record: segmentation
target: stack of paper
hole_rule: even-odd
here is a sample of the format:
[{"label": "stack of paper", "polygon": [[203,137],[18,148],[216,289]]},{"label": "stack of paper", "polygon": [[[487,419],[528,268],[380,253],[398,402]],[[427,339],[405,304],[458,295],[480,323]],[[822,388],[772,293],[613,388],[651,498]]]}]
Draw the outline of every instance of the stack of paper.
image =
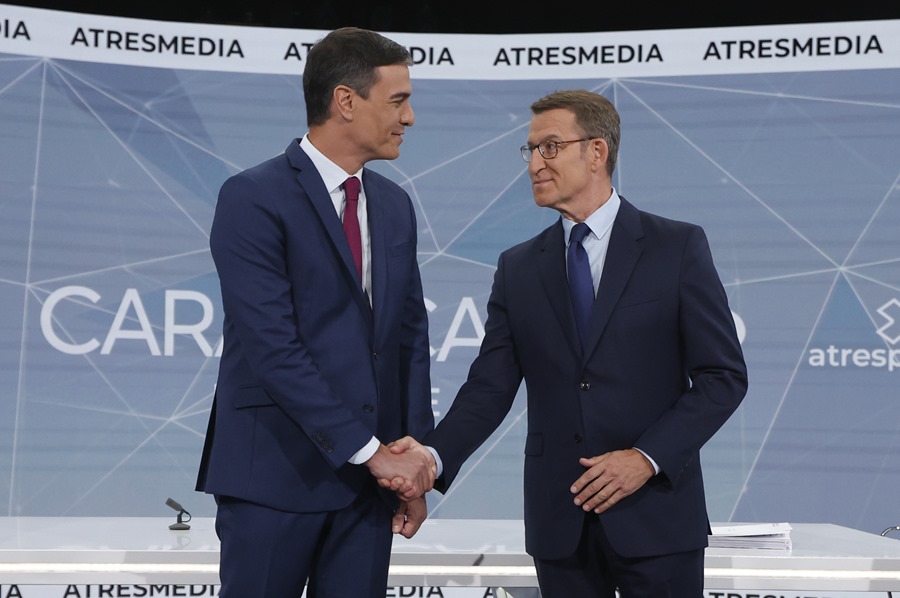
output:
[{"label": "stack of paper", "polygon": [[742,524],[732,524],[721,526],[712,526],[712,533],[709,537],[709,547],[735,548],[790,549],[792,545],[790,536],[791,526],[787,523],[746,523]]}]

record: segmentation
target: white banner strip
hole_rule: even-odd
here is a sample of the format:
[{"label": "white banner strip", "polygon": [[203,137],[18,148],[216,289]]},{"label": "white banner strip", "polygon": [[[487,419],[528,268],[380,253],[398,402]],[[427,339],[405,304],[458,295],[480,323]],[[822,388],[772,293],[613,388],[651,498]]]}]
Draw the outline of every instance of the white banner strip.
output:
[{"label": "white banner strip", "polygon": [[[791,25],[555,34],[432,34],[383,32],[409,48],[416,63],[411,76],[421,79],[581,79],[900,68],[900,19]],[[0,54],[166,68],[296,75],[301,73],[308,48],[327,32],[319,30],[233,26],[144,20],[36,9],[0,4]]]}]

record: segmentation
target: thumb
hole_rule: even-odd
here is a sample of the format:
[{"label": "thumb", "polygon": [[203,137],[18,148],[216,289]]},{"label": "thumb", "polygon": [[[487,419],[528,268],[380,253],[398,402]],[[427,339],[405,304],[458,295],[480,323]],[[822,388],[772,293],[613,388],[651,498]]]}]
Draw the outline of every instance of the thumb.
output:
[{"label": "thumb", "polygon": [[393,516],[392,521],[392,532],[396,534],[401,532],[403,528],[406,521],[405,508],[401,508],[396,511]]},{"label": "thumb", "polygon": [[401,454],[412,448],[413,446],[411,439],[408,437],[404,437],[389,444],[388,447],[392,454]]}]

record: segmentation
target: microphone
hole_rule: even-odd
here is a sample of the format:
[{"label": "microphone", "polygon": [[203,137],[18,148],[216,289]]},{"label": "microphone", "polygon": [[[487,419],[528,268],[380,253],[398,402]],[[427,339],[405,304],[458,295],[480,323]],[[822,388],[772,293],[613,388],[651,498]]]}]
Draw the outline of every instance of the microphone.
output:
[{"label": "microphone", "polygon": [[169,525],[169,530],[189,530],[190,526],[183,520],[183,516],[187,516],[187,521],[191,521],[191,515],[183,508],[181,504],[171,498],[168,497],[165,504],[174,510],[178,512],[176,523]]}]

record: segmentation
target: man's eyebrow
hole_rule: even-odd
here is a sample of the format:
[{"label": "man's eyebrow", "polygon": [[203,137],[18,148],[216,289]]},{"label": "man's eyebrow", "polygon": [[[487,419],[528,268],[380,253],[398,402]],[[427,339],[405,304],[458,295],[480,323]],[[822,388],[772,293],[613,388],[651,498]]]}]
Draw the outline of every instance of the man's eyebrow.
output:
[{"label": "man's eyebrow", "polygon": [[559,135],[554,133],[549,135],[545,137],[539,141],[533,144],[536,148],[536,146],[549,141],[556,142],[560,140],[561,138]]}]

